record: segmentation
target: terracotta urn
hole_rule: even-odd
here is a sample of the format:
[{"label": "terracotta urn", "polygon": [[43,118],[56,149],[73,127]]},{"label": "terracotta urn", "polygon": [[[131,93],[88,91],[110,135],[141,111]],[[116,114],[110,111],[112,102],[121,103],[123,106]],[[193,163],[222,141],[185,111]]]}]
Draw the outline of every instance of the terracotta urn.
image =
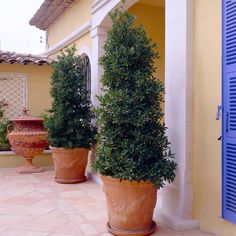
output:
[{"label": "terracotta urn", "polygon": [[43,169],[34,165],[33,165],[32,161],[35,155],[38,155],[42,153],[48,144],[47,139],[47,132],[43,126],[43,119],[41,118],[33,117],[28,114],[26,109],[23,110],[23,115],[15,118],[11,120],[13,123],[13,128],[10,132],[8,126],[8,136],[11,146],[11,150],[17,154],[22,156],[25,160],[25,164],[18,169],[18,173],[22,174],[29,173],[37,173],[43,171]]}]

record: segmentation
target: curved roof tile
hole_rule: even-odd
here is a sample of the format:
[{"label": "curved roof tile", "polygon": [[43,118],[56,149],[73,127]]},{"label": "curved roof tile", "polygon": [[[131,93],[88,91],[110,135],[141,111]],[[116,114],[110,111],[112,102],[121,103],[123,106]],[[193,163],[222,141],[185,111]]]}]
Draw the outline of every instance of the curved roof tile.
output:
[{"label": "curved roof tile", "polygon": [[0,50],[0,63],[15,64],[25,64],[23,65],[29,64],[42,65],[46,64],[49,65],[55,62],[51,59],[47,57],[43,56],[29,54],[17,53],[13,52],[5,51]]}]

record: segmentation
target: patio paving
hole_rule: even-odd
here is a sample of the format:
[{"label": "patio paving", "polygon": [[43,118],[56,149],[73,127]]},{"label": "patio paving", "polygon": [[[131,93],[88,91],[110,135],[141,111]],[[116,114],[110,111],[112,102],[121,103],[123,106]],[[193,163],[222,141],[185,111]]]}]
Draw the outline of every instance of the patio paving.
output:
[{"label": "patio paving", "polygon": [[[89,180],[81,184],[65,185],[59,184],[54,181],[54,174],[52,169],[48,169],[41,173],[34,174],[20,175],[16,173],[15,169],[10,168],[8,169],[0,169],[0,236],[89,236],[110,236],[106,229],[105,225],[107,221],[107,213],[105,201],[101,186]],[[211,236],[209,234],[198,231],[181,233],[169,230],[159,225],[157,231],[152,236]]]}]

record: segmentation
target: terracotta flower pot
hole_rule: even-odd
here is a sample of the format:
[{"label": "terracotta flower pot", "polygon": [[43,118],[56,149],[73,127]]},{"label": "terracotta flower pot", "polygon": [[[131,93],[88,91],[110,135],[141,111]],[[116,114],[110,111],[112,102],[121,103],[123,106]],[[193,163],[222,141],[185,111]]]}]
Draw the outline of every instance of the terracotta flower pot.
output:
[{"label": "terracotta flower pot", "polygon": [[109,222],[107,223],[108,231],[113,234],[121,236],[136,235],[136,236],[143,235],[148,235],[154,232],[156,225],[152,219],[157,197],[157,189],[152,183],[148,182],[130,182],[126,180],[122,180],[113,178],[106,176],[100,176],[104,184],[104,190],[108,207]]},{"label": "terracotta flower pot", "polygon": [[87,165],[88,159],[88,155],[89,149],[81,148],[68,149],[51,147],[50,148],[52,151],[52,157],[54,162],[55,174],[56,174],[55,181],[59,183],[67,184],[78,183],[86,181],[85,170]]}]

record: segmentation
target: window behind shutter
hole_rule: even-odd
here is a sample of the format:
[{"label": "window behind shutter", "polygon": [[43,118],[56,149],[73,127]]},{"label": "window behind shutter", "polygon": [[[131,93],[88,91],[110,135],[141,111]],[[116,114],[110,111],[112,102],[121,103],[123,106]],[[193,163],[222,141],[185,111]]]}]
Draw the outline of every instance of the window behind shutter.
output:
[{"label": "window behind shutter", "polygon": [[222,187],[223,191],[222,200],[223,201],[222,214],[223,218],[232,222],[236,224],[236,0],[223,0],[223,51],[222,55],[223,77],[222,75],[223,83],[223,93],[222,97],[223,103],[222,135],[223,146],[222,151],[222,155],[223,159],[222,162],[223,166],[222,179]]}]

